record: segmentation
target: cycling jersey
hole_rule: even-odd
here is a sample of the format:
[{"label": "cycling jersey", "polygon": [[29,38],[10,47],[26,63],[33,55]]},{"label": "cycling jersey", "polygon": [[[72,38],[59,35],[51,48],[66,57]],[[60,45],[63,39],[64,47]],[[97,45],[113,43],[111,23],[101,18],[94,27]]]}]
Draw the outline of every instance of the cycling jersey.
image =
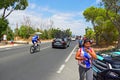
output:
[{"label": "cycling jersey", "polygon": [[37,44],[39,37],[36,35],[32,37],[32,42],[34,45],[35,41]]}]

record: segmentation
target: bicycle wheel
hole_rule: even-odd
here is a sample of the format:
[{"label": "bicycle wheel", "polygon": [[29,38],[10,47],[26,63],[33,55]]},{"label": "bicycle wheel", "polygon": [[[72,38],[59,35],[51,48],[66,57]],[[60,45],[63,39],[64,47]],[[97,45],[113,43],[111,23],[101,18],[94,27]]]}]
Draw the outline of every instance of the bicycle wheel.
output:
[{"label": "bicycle wheel", "polygon": [[37,45],[36,51],[37,50],[39,53],[40,51],[40,45]]},{"label": "bicycle wheel", "polygon": [[35,50],[34,46],[31,46],[30,48],[30,52],[32,55],[35,51]]}]

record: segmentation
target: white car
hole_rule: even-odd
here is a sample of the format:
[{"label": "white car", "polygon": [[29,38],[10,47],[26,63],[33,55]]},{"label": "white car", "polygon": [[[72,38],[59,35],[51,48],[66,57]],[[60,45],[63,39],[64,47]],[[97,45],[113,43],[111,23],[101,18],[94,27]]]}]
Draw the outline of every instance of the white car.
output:
[{"label": "white car", "polygon": [[71,37],[71,40],[74,41],[77,39],[75,37]]}]

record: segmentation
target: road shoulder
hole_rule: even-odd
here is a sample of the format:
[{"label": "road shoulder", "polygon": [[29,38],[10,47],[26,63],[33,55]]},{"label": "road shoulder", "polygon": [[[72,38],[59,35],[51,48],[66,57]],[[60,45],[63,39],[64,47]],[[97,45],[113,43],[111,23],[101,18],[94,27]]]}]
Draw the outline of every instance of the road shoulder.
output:
[{"label": "road shoulder", "polygon": [[[76,59],[75,61],[75,57],[76,49],[75,50],[72,54],[69,60],[70,61],[65,62],[64,67],[62,71],[60,73],[56,72],[56,74],[54,74],[52,78],[49,79],[52,80],[79,80],[79,76],[78,67],[78,63]],[[62,66],[63,66],[63,65],[62,64]]]}]

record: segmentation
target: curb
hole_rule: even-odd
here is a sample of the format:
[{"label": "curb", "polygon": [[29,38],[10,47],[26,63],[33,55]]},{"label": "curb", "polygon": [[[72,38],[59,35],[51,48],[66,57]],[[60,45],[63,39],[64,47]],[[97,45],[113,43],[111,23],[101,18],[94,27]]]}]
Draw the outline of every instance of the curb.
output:
[{"label": "curb", "polygon": [[[19,46],[25,44],[32,44],[32,42],[18,42],[10,43],[9,41],[9,44],[7,44],[0,46],[0,48],[6,48],[10,47]],[[41,43],[46,43],[51,42],[53,41],[41,41]]]}]

